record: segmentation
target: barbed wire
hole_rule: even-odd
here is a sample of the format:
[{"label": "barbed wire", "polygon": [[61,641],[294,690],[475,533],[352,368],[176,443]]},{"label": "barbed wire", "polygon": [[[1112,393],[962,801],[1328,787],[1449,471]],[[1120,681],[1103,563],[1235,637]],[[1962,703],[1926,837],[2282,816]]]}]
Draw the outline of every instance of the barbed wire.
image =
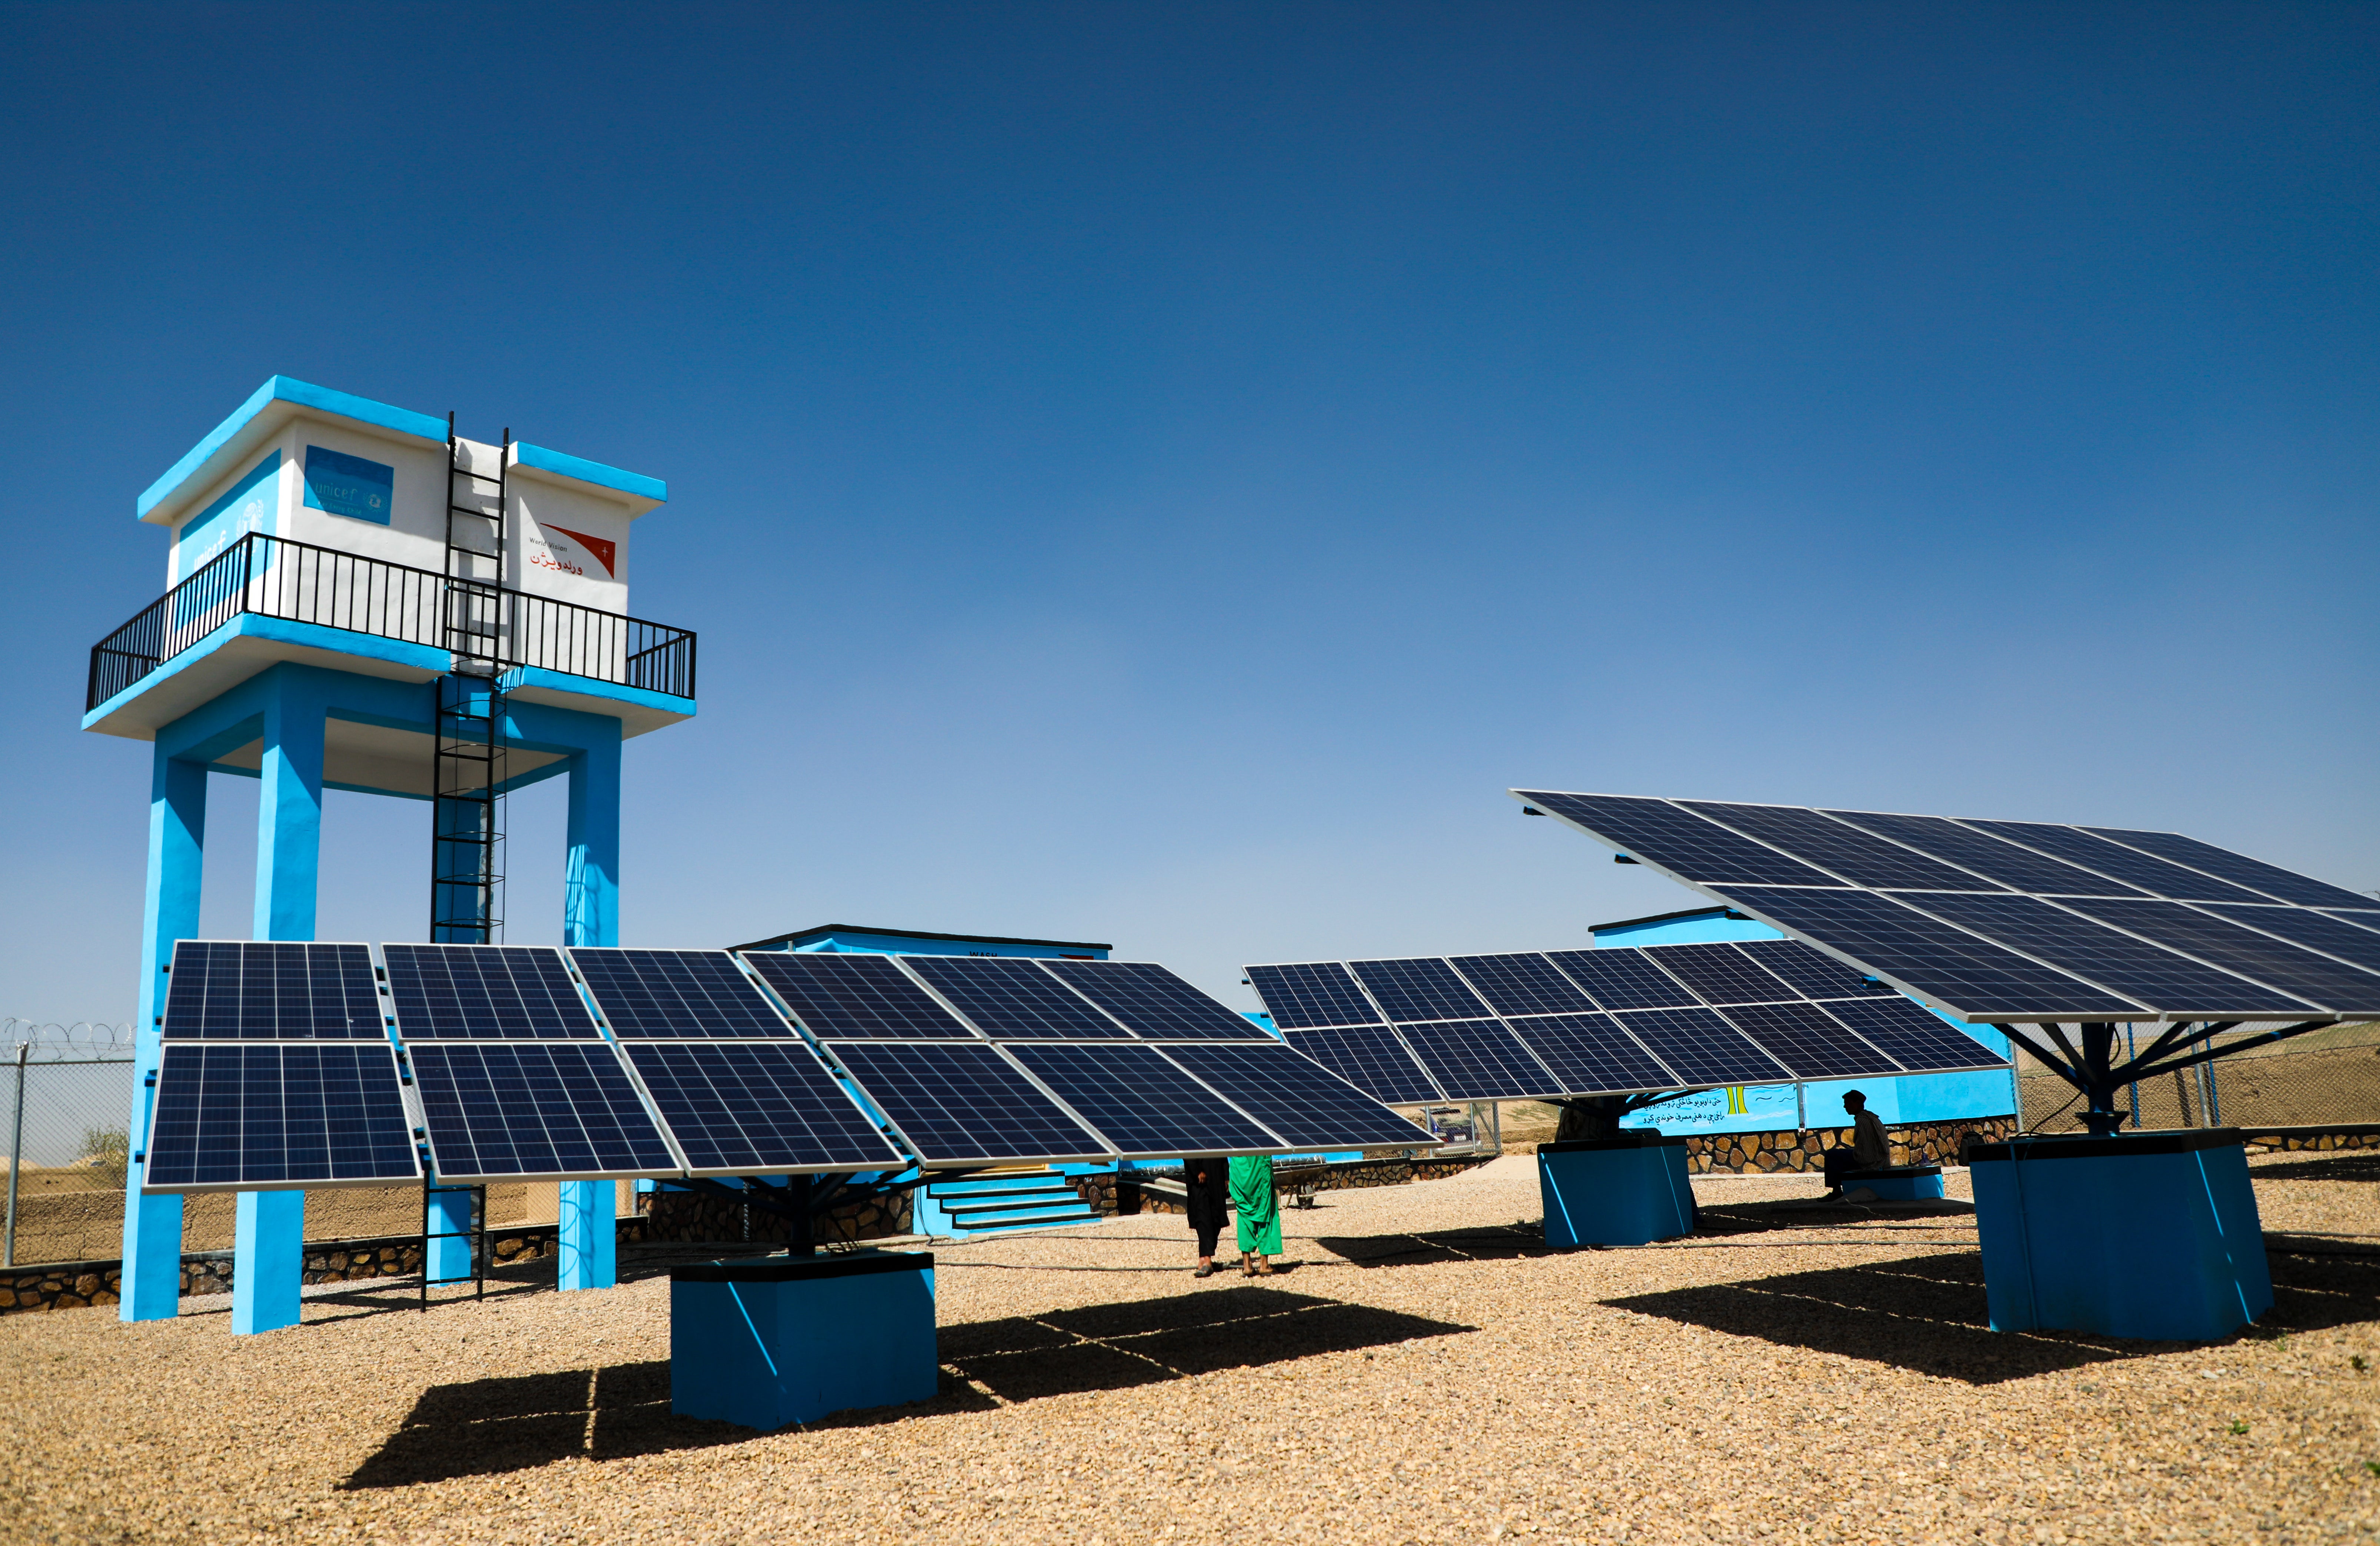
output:
[{"label": "barbed wire", "polygon": [[135,1047],[134,1027],[128,1022],[119,1024],[82,1021],[66,1024],[34,1021],[11,1016],[0,1017],[0,1062],[15,1063],[21,1050],[28,1063],[54,1063],[130,1056]]}]

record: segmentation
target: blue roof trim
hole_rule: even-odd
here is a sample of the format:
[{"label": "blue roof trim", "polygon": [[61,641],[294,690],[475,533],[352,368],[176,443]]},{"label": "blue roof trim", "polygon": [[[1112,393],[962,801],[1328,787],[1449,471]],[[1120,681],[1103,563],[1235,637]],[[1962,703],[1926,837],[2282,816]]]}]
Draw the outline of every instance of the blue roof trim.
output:
[{"label": "blue roof trim", "polygon": [[443,442],[447,432],[446,420],[275,374],[137,499],[136,518],[145,517],[274,400],[285,401],[416,436]]},{"label": "blue roof trim", "polygon": [[665,481],[592,461],[524,443],[515,443],[515,452],[519,464],[662,503],[668,499]]}]

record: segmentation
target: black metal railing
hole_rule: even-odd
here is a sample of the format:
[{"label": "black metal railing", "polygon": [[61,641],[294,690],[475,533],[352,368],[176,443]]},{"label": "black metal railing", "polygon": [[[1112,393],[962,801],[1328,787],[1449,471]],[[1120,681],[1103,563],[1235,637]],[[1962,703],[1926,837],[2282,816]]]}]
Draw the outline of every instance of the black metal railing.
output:
[{"label": "black metal railing", "polygon": [[495,603],[493,654],[504,665],[535,667],[686,698],[695,697],[696,637],[693,632],[521,591],[474,587],[480,595],[468,599],[451,593],[461,589],[438,573],[252,532],[241,539],[92,648],[87,690],[87,710],[103,704],[241,614],[253,614],[440,648],[447,642],[443,609],[460,603],[484,617],[489,598]]}]

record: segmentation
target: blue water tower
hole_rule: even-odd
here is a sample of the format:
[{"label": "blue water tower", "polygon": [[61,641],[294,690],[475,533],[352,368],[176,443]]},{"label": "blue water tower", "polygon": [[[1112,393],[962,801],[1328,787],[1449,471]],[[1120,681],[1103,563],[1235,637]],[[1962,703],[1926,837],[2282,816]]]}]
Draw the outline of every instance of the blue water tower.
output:
[{"label": "blue water tower", "polygon": [[[443,419],[275,376],[139,497],[138,517],[171,534],[165,593],[91,650],[85,729],[152,743],[152,782],[132,1149],[145,1150],[165,978],[176,941],[199,932],[208,773],[241,773],[261,783],[253,939],[314,939],[322,793],[326,787],[431,802],[431,835],[422,874],[425,939],[467,943],[501,939],[504,868],[503,799],[510,790],[551,777],[568,779],[564,934],[566,944],[616,945],[621,743],[695,714],[695,634],[628,615],[631,526],[667,498],[661,481],[513,440],[467,440]],[[234,1330],[253,1333],[297,1321],[302,1258],[303,1192],[254,1191],[237,1197]],[[128,1167],[120,1315],[128,1321],[170,1317],[177,1310],[183,1211],[179,1196],[140,1194],[139,1164]],[[613,1184],[565,1184],[561,1276],[565,1288],[612,1282]]]}]

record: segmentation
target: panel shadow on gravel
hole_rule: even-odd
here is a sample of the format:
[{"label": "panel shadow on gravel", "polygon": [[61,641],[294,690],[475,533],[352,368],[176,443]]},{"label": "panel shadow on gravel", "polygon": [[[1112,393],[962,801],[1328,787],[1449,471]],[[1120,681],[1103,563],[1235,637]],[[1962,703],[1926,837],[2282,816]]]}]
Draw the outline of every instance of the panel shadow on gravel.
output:
[{"label": "panel shadow on gravel", "polygon": [[[1253,1286],[944,1327],[940,1331],[941,1390],[929,1402],[832,1415],[808,1427],[859,1427],[970,1411],[1068,1394],[1123,1388],[1476,1330],[1470,1326]],[[426,1390],[395,1431],[342,1483],[346,1490],[385,1488],[523,1470],[574,1457],[601,1460],[742,1443],[757,1436],[750,1428],[677,1416],[671,1409],[666,1359],[601,1368],[464,1382]]]},{"label": "panel shadow on gravel", "polygon": [[2319,1154],[2298,1151],[2292,1160],[2252,1165],[2250,1169],[2251,1181],[2300,1180],[2380,1183],[2380,1150],[2330,1151]]},{"label": "panel shadow on gravel", "polygon": [[1316,1245],[1361,1268],[1408,1267],[1455,1261],[1505,1260],[1560,1254],[1545,1247],[1542,1225],[1535,1221],[1512,1225],[1414,1234],[1317,1237]]}]

